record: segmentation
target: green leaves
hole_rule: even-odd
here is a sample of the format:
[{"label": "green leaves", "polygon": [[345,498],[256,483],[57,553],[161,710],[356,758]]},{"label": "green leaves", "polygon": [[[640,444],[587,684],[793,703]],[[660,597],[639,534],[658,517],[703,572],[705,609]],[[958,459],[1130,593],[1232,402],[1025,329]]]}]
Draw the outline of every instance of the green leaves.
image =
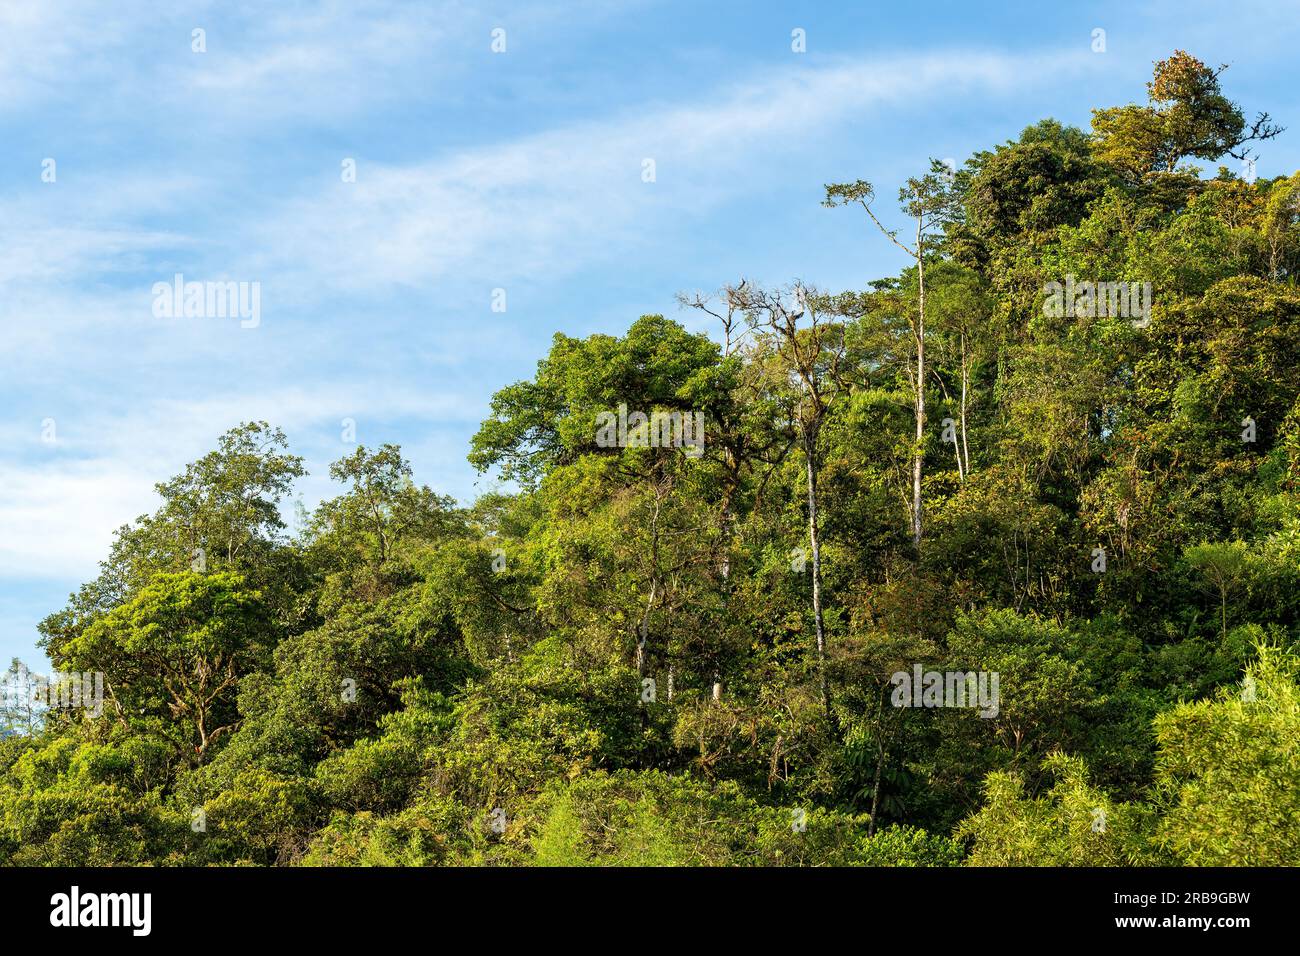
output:
[{"label": "green leaves", "polygon": [[597,442],[597,414],[617,410],[620,404],[647,415],[656,410],[691,410],[690,395],[699,391],[697,373],[718,364],[719,348],[704,336],[690,334],[678,324],[657,316],[642,316],[621,340],[600,334],[581,341],[557,333],[550,354],[538,363],[536,379],[506,387],[493,395],[492,414],[473,439],[469,461],[481,471],[499,466],[503,478],[532,487],[554,467],[571,463],[580,455],[601,452]]},{"label": "green leaves", "polygon": [[970,840],[972,849],[966,864],[974,866],[1130,866],[1155,865],[1162,860],[1147,847],[1153,816],[1143,805],[1117,802],[1089,783],[1086,762],[1057,753],[1045,759],[1042,767],[1055,779],[1043,797],[1028,797],[1023,780],[1017,773],[991,773],[985,785],[985,807],[962,823],[956,835]]},{"label": "green leaves", "polygon": [[1156,62],[1152,81],[1148,83],[1149,105],[1142,108],[1136,105],[1093,111],[1093,132],[1098,158],[1137,178],[1155,171],[1173,172],[1184,158],[1216,159],[1225,154],[1244,158],[1243,145],[1272,138],[1282,131],[1263,113],[1248,127],[1241,109],[1221,93],[1219,79],[1226,66],[1213,69],[1180,49],[1167,59]]},{"label": "green leaves", "polygon": [[1167,808],[1160,827],[1159,840],[1188,865],[1300,866],[1300,664],[1295,657],[1270,646],[1260,646],[1258,660],[1248,668],[1241,686],[1225,688],[1215,699],[1180,705],[1156,718],[1156,732],[1160,747],[1156,782]]},{"label": "green leaves", "polygon": [[104,672],[108,713],[128,726],[156,731],[171,739],[180,751],[199,759],[210,744],[237,726],[234,704],[240,678],[255,667],[267,665],[273,642],[259,593],[248,588],[242,575],[226,571],[207,574],[187,572],[158,575],[133,598],[89,626],[82,634],[61,646],[58,666],[75,671]]},{"label": "green leaves", "polygon": [[[705,335],[657,314],[638,317],[623,334],[556,335],[530,378],[496,390],[468,458],[503,484],[466,507],[421,485],[396,444],[355,448],[328,469],[338,488],[288,533],[280,508],[305,470],[278,428],[245,422],[158,489],[159,507],[119,530],[101,573],[41,627],[59,669],[104,674],[104,715],[56,708],[0,741],[0,862],[25,864],[594,865],[995,865],[1300,864],[1298,643],[1300,635],[1300,177],[1202,179],[1184,162],[1232,154],[1277,132],[1265,116],[1252,123],[1219,90],[1219,73],[1180,51],[1157,65],[1147,103],[1095,111],[1091,135],[1048,119],[956,168],[937,162],[896,186],[907,233],[884,228],[868,180],[826,185],[824,206],[856,205],[909,258],[907,269],[840,292],[743,282],[679,301],[718,324]],[[997,677],[997,707],[905,707],[890,696],[895,675],[920,667]],[[638,431],[635,419],[703,422],[702,447]],[[1111,307],[1121,282],[1151,289],[1139,316]],[[1066,289],[1087,289],[1088,308],[1043,308]]]}]

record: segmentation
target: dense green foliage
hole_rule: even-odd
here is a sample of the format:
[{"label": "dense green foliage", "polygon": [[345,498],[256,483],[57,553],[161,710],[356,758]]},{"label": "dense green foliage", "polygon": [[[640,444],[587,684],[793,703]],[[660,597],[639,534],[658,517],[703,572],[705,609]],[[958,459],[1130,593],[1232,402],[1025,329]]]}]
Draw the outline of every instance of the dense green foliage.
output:
[{"label": "dense green foliage", "polygon": [[[1092,134],[1047,120],[950,172],[937,165],[902,190],[908,270],[850,293],[735,286],[683,302],[720,323],[706,336],[659,316],[640,317],[623,336],[556,337],[533,378],[499,390],[470,450],[471,463],[508,481],[467,508],[416,484],[398,447],[358,448],[330,468],[341,489],[288,536],[278,508],[303,468],[277,429],[247,423],[159,491],[161,507],[122,529],[100,575],[41,627],[56,669],[104,673],[104,713],[53,708],[38,729],[0,740],[0,860],[11,864],[510,865],[987,865],[1300,864],[1300,176],[1248,182],[1225,169],[1208,179],[1186,162],[1221,159],[1274,132],[1266,117],[1251,126],[1219,90],[1218,75],[1182,52],[1158,65],[1147,105],[1096,111]],[[922,668],[998,675],[998,709],[895,707],[893,674]],[[618,410],[703,414],[704,445],[600,441],[602,416]],[[1045,289],[1070,281],[1151,283],[1149,316],[1044,308]],[[828,187],[827,205],[847,206],[874,235],[875,191],[861,182]]]}]

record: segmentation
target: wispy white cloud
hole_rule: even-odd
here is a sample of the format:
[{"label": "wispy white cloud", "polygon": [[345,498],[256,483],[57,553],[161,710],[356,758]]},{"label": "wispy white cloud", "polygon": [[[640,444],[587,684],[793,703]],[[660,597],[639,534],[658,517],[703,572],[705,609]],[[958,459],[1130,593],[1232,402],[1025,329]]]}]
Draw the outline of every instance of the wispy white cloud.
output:
[{"label": "wispy white cloud", "polygon": [[[754,184],[754,165],[771,162],[797,148],[801,137],[827,134],[832,124],[869,115],[874,108],[929,102],[967,93],[1001,94],[1084,67],[1083,55],[1008,55],[954,53],[806,68],[784,68],[723,92],[703,105],[667,106],[571,126],[411,165],[385,165],[360,158],[357,183],[340,183],[285,203],[253,228],[247,247],[266,251],[253,270],[298,276],[303,288],[363,290],[388,285],[430,286],[452,277],[494,279],[549,278],[653,240],[655,230],[674,222],[691,221]],[[655,182],[643,182],[644,161],[653,160]]]},{"label": "wispy white cloud", "polygon": [[[359,79],[368,72],[380,84],[395,70],[409,67],[420,43],[426,53],[444,33],[447,19],[463,7],[454,1],[405,4],[383,0],[313,2],[292,0],[272,5],[252,2],[201,2],[170,8],[143,0],[44,0],[34,4],[7,4],[0,8],[0,76],[7,92],[0,109],[19,109],[34,101],[68,98],[69,94],[112,92],[125,108],[145,100],[181,102],[196,90],[218,94],[189,107],[243,107],[259,102],[263,120],[269,107],[289,107],[296,102],[299,110],[329,101],[336,115],[344,105],[341,95],[365,86]],[[193,30],[205,31],[203,52],[193,50]]]},{"label": "wispy white cloud", "polygon": [[[401,100],[417,88],[425,99],[463,95],[453,80],[484,61],[493,24],[506,21],[516,33],[516,47],[540,46],[558,34],[596,27],[601,21],[647,5],[651,0],[615,3],[604,0],[537,0],[512,4],[503,21],[470,0],[311,0],[199,0],[172,6],[145,0],[44,0],[0,6],[0,114],[56,101],[70,109],[93,103],[100,120],[104,110],[122,118],[138,118],[146,107],[151,115],[196,117],[207,123],[219,118],[223,129],[308,121],[336,125],[363,110]],[[204,52],[194,52],[192,32],[204,29]]]}]

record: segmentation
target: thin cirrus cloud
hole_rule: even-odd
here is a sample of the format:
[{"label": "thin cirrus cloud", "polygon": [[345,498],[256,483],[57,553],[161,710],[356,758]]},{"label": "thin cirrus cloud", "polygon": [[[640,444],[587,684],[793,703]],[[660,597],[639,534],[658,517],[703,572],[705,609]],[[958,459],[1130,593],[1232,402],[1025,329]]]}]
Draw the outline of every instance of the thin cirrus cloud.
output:
[{"label": "thin cirrus cloud", "polygon": [[[416,164],[386,165],[359,158],[356,183],[335,182],[289,201],[253,227],[245,247],[268,251],[247,268],[253,272],[296,275],[304,287],[357,291],[384,285],[420,286],[449,278],[551,279],[645,241],[648,227],[695,219],[753,184],[753,176],[740,175],[758,154],[770,161],[798,150],[799,138],[854,113],[970,92],[1002,93],[1045,79],[1055,83],[1087,62],[1082,55],[955,54],[845,63],[810,69],[786,69],[726,92],[709,105],[659,108],[598,122],[581,123]],[[654,161],[654,183],[641,178],[646,160]]]},{"label": "thin cirrus cloud", "polygon": [[[388,87],[400,71],[414,68],[420,56],[446,42],[444,26],[463,6],[454,2],[403,4],[390,0],[264,3],[203,1],[169,9],[145,0],[46,0],[33,4],[7,4],[0,8],[0,79],[7,89],[0,111],[11,111],[50,101],[116,106],[115,113],[139,112],[140,102],[179,103],[196,92],[213,94],[197,106],[245,108],[251,101],[230,95],[255,96],[263,109],[249,112],[250,120],[266,121],[269,112],[317,107],[337,117],[344,107],[365,102],[356,94],[374,86]],[[194,33],[203,30],[203,60],[195,59]]]},{"label": "thin cirrus cloud", "polygon": [[[272,4],[254,0],[201,0],[171,7],[148,0],[43,0],[39,3],[0,5],[0,115],[56,103],[99,123],[108,118],[129,125],[154,123],[160,109],[170,116],[201,114],[205,122],[219,118],[225,130],[310,122],[334,127],[366,110],[410,100],[414,91],[422,101],[464,96],[462,80],[487,51],[489,30],[500,21],[469,0],[286,0]],[[649,0],[615,3],[604,0],[538,0],[511,4],[507,17],[520,39],[516,46],[543,48],[559,34],[567,42],[575,32],[594,31],[648,4]],[[196,30],[203,30],[201,56],[194,48]]]},{"label": "thin cirrus cloud", "polygon": [[[770,161],[797,152],[801,138],[851,114],[971,91],[994,94],[1046,79],[1056,82],[1086,61],[1079,55],[952,54],[842,63],[807,69],[785,68],[724,92],[704,106],[664,106],[594,122],[585,122],[413,164],[393,165],[359,159],[357,183],[342,183],[336,173],[329,184],[224,223],[230,234],[215,234],[211,218],[194,212],[202,196],[220,192],[220,184],[193,177],[161,178],[143,174],[104,175],[71,190],[76,202],[61,198],[52,205],[27,201],[3,203],[7,256],[0,277],[11,282],[114,274],[180,255],[209,276],[255,276],[294,290],[297,302],[309,302],[312,290],[365,290],[387,285],[424,287],[450,278],[499,280],[553,278],[646,241],[647,229],[694,220],[753,184],[752,158]],[[644,161],[654,161],[656,182],[642,182]],[[168,221],[164,199],[172,201],[176,222]]]}]

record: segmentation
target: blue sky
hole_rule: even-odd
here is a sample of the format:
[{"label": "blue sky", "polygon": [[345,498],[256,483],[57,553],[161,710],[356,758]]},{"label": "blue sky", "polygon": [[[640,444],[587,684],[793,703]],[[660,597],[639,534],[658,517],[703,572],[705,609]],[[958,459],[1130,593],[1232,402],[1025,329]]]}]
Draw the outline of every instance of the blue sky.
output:
[{"label": "blue sky", "polygon": [[[1263,146],[1257,172],[1265,177],[1300,169],[1299,9],[1295,2],[1054,4],[667,2],[175,3],[43,1],[0,6],[0,555],[0,654],[43,665],[34,625],[95,572],[116,527],[157,504],[151,488],[212,447],[218,434],[245,419],[280,424],[312,473],[297,489],[307,506],[331,493],[327,464],[347,452],[341,422],[353,418],[360,443],[401,443],[421,481],[466,501],[492,486],[465,462],[468,443],[495,389],[529,375],[554,333],[621,332],[640,314],[661,312],[698,327],[673,301],[677,291],[711,290],[743,276],[771,284],[799,278],[826,289],[856,288],[901,266],[898,253],[850,211],[821,209],[822,183],[867,177],[885,198],[932,157],[962,160],[1048,115],[1086,127],[1090,107],[1142,100],[1152,61],[1182,47],[1210,62],[1230,62],[1224,89],[1248,111],[1265,110],[1294,130]],[[154,317],[151,286],[180,272],[189,280],[260,282],[261,325],[242,329],[237,319]],[[807,53],[791,51],[793,29],[806,30]],[[493,289],[506,290],[506,312],[491,311]],[[493,29],[505,30],[506,52],[491,52]],[[1106,52],[1092,52],[1093,29],[1106,30]],[[193,29],[205,30],[206,53],[192,52]],[[356,161],[356,182],[341,180],[344,160]],[[55,160],[55,182],[41,181],[44,160]],[[655,160],[655,182],[642,181],[643,160]]]}]

